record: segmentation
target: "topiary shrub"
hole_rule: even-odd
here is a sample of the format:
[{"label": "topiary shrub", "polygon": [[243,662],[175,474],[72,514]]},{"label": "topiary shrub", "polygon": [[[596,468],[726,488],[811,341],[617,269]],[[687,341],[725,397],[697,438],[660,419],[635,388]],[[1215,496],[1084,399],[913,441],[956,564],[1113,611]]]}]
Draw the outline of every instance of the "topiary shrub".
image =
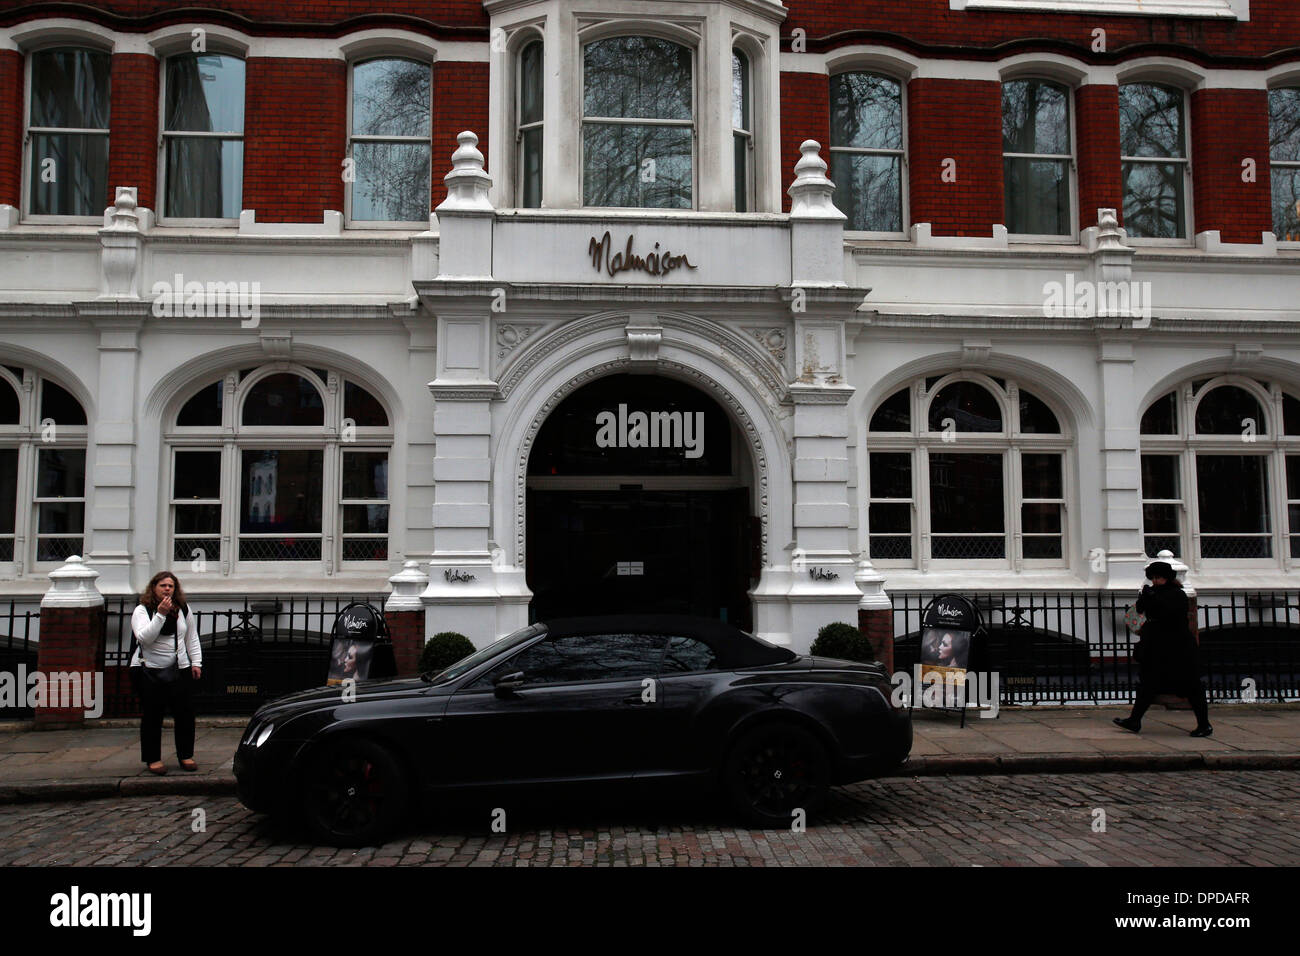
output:
[{"label": "topiary shrub", "polygon": [[419,659],[418,669],[421,673],[430,672],[437,673],[475,652],[476,648],[468,638],[458,632],[440,632],[432,637],[424,646]]},{"label": "topiary shrub", "polygon": [[817,639],[813,642],[810,651],[813,655],[858,662],[875,662],[874,651],[867,636],[855,626],[842,622],[834,622],[824,626],[819,630]]}]

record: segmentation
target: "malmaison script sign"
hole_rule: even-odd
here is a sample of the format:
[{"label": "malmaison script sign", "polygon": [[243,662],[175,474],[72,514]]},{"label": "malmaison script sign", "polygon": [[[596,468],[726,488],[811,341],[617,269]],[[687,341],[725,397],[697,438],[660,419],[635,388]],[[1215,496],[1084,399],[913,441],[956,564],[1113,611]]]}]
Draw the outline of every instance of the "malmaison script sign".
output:
[{"label": "malmaison script sign", "polygon": [[629,234],[623,249],[614,252],[610,231],[606,231],[601,238],[591,237],[588,248],[594,270],[614,277],[620,273],[637,271],[661,278],[680,268],[694,270],[698,267],[691,263],[686,254],[674,254],[669,249],[660,250],[660,243],[654,243],[653,248],[642,255],[634,252],[634,235]]}]

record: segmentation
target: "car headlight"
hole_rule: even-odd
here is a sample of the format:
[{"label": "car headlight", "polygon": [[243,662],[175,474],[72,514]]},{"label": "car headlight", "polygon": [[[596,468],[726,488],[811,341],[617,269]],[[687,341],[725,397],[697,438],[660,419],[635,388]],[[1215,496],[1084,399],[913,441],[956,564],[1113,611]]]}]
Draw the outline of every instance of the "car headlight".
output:
[{"label": "car headlight", "polygon": [[268,723],[257,735],[252,744],[256,748],[260,747],[270,736],[274,727],[274,723]]}]

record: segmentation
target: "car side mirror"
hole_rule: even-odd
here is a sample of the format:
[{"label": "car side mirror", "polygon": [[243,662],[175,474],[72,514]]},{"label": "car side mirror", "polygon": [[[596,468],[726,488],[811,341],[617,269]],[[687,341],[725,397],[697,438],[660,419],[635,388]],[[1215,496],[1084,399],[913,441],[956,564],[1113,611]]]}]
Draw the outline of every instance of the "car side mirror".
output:
[{"label": "car side mirror", "polygon": [[502,675],[493,682],[496,696],[501,697],[512,696],[516,690],[523,686],[525,682],[525,676],[523,671],[515,671]]}]

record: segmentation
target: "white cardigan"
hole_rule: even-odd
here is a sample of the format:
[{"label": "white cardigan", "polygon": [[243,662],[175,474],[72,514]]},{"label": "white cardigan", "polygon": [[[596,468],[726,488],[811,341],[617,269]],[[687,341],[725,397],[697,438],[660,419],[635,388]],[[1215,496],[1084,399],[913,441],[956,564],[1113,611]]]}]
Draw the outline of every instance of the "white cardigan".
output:
[{"label": "white cardigan", "polygon": [[151,619],[148,610],[142,605],[137,605],[132,616],[132,629],[138,644],[130,662],[131,666],[141,663],[153,668],[165,668],[175,660],[181,668],[201,665],[202,659],[198,628],[193,611],[177,614],[175,636],[163,636],[161,632],[166,620],[166,615],[155,613]]}]

